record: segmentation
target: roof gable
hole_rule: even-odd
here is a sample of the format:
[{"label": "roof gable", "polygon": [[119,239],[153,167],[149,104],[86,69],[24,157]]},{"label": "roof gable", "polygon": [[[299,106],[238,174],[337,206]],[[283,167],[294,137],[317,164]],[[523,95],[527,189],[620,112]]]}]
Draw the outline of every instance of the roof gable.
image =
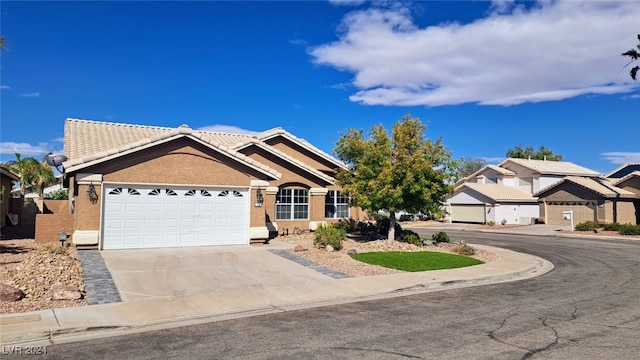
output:
[{"label": "roof gable", "polygon": [[589,176],[599,176],[600,174],[595,171],[575,164],[570,162],[555,161],[537,160],[514,158],[509,158],[497,165],[500,167],[505,167],[510,164],[515,164],[531,170],[542,175]]},{"label": "roof gable", "polygon": [[640,171],[640,163],[626,163],[613,171],[607,175],[605,176],[608,178],[622,178],[631,173],[636,171]]},{"label": "roof gable", "polygon": [[544,194],[548,193],[562,184],[570,183],[597,194],[604,197],[609,198],[621,197],[624,198],[634,198],[636,195],[632,192],[620,188],[614,185],[609,179],[598,177],[583,177],[569,176],[537,192],[534,196],[544,197]]},{"label": "roof gable", "polygon": [[484,196],[496,202],[537,202],[537,198],[526,192],[515,187],[498,184],[490,184],[468,183],[462,185],[459,189],[467,188]]},{"label": "roof gable", "polygon": [[62,164],[66,172],[75,172],[84,168],[117,158],[180,138],[187,137],[206,146],[230,159],[262,173],[274,179],[279,179],[282,175],[275,170],[221,144],[202,133],[197,132],[187,127],[182,127],[161,132],[151,137],[142,139],[113,148],[98,152],[82,157],[70,159]]}]

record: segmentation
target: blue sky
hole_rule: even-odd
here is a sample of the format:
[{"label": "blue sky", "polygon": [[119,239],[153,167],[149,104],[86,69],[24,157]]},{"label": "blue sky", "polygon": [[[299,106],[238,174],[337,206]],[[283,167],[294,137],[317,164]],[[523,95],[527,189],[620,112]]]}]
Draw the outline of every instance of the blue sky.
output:
[{"label": "blue sky", "polygon": [[626,162],[640,162],[640,81],[633,82],[624,67],[628,59],[619,55],[637,44],[640,3],[633,1],[561,1],[521,2],[501,1],[403,1],[161,2],[1,2],[1,30],[7,44],[1,55],[1,104],[0,161],[12,160],[15,152],[40,158],[49,151],[61,152],[64,121],[68,117],[103,121],[176,127],[186,123],[192,128],[255,131],[281,127],[331,153],[340,133],[348,128],[365,129],[380,123],[388,128],[408,113],[428,123],[427,138],[442,138],[455,157],[483,157],[496,164],[514,145],[546,146],[570,161],[606,174]]}]

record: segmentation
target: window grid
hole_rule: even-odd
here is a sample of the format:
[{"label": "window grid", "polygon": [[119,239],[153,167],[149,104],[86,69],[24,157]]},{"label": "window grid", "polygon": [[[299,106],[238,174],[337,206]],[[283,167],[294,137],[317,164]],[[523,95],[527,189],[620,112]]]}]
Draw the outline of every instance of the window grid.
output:
[{"label": "window grid", "polygon": [[349,198],[345,196],[338,191],[330,190],[327,194],[325,198],[325,218],[349,218],[349,213],[350,209],[349,202]]},{"label": "window grid", "polygon": [[284,189],[280,189],[276,197],[276,220],[295,220],[308,219],[309,207],[309,201],[308,190],[304,189],[297,189],[288,188]]}]

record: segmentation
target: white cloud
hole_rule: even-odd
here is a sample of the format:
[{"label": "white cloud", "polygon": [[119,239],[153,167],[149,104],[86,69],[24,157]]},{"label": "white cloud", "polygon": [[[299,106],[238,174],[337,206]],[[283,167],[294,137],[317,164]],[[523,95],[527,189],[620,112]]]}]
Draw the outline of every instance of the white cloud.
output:
[{"label": "white cloud", "polygon": [[640,163],[640,152],[607,152],[600,154],[601,158],[606,160],[613,164],[637,163]]},{"label": "white cloud", "polygon": [[32,92],[30,93],[24,93],[20,94],[20,96],[25,97],[33,98],[38,97],[40,96],[40,92]]},{"label": "white cloud", "polygon": [[6,85],[0,85],[0,89],[1,89],[5,90],[4,89],[8,90],[12,89],[12,88]]},{"label": "white cloud", "polygon": [[370,9],[351,12],[343,18],[339,40],[312,48],[308,51],[316,63],[334,67],[354,74],[353,85],[359,90],[350,97],[351,101],[369,105],[431,106],[476,103],[487,105],[513,105],[522,103],[559,100],[587,94],[608,94],[628,92],[638,88],[640,84],[632,82],[628,74],[621,70],[627,60],[620,54],[635,45],[635,38],[629,29],[636,28],[640,13],[640,6],[634,1],[545,1],[530,5],[529,9],[514,5],[509,1],[495,1],[491,6],[494,11],[482,18],[468,24],[446,23],[420,28],[415,25],[408,9]]},{"label": "white cloud", "polygon": [[[33,156],[39,159],[48,153],[52,151],[52,147],[47,143],[41,143],[37,145],[27,144],[29,143],[4,142],[0,142],[0,154],[7,155],[14,155],[15,153],[19,153],[23,156]],[[63,153],[60,150],[59,153]]]},{"label": "white cloud", "polygon": [[255,131],[239,128],[241,127],[233,126],[216,124],[213,125],[202,127],[196,130],[210,131],[213,132],[232,133],[239,134],[254,135],[260,133]]},{"label": "white cloud", "polygon": [[329,3],[333,4],[331,5],[342,6],[357,6],[362,4],[366,1],[364,0],[329,0]]},{"label": "white cloud", "polygon": [[483,160],[489,164],[497,164],[505,160],[505,157],[482,157]]},{"label": "white cloud", "polygon": [[640,99],[640,94],[633,94],[635,95],[631,95],[623,97],[623,99]]}]

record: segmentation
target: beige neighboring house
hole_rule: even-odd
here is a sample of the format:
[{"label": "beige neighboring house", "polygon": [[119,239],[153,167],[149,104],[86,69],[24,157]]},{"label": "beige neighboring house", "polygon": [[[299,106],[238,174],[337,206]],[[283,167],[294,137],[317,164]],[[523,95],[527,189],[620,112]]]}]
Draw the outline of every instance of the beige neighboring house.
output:
[{"label": "beige neighboring house", "polygon": [[[540,220],[540,209],[536,195],[539,190],[557,183],[567,176],[584,177],[600,176],[597,172],[569,162],[509,158],[496,165],[490,165],[483,168],[456,183],[456,191],[448,197],[445,204],[448,214],[446,220],[453,222],[485,223],[492,220],[497,224],[531,224]],[[492,185],[483,187],[477,185]]]},{"label": "beige neighboring house", "polygon": [[563,211],[573,211],[573,222],[576,224],[587,221],[592,221],[600,223],[628,223],[635,224],[639,223],[638,201],[640,193],[640,172],[634,172],[621,179],[611,179],[600,177],[566,177],[559,182],[544,189],[535,194],[540,200],[540,217],[546,224],[555,225],[566,225],[571,223],[563,217]]},{"label": "beige neighboring house", "polygon": [[11,191],[13,186],[13,182],[19,181],[20,177],[9,170],[9,169],[3,166],[0,166],[0,188],[4,189],[2,193],[0,209],[0,227],[4,227],[7,223],[7,214],[12,211],[11,206]]},{"label": "beige neighboring house", "polygon": [[336,170],[346,165],[306,141],[278,127],[253,135],[194,130],[185,125],[175,128],[69,119],[65,121],[64,152],[68,159],[64,164],[65,187],[69,188],[69,200],[74,219],[73,240],[75,244],[96,245],[101,249],[125,249],[196,246],[239,245],[265,240],[276,235],[316,229],[320,224],[334,222],[340,219],[361,219],[365,215],[360,209],[349,207],[348,199],[342,195],[334,177]]}]

